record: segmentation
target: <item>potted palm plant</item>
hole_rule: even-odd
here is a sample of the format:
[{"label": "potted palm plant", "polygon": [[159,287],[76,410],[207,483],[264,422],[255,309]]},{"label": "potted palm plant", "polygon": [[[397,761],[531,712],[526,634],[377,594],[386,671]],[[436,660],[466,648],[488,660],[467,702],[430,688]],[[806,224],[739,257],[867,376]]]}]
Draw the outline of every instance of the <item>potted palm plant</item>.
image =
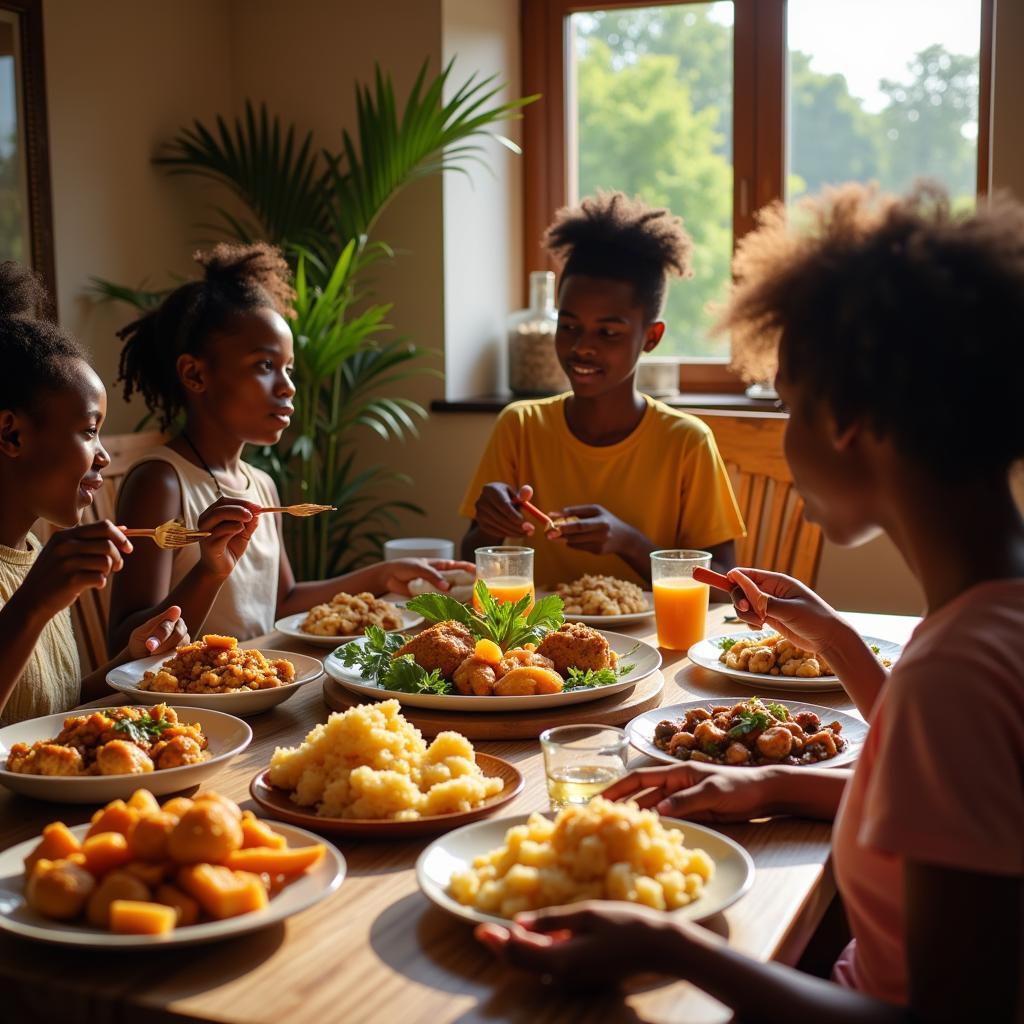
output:
[{"label": "potted palm plant", "polygon": [[[216,234],[247,242],[263,238],[281,246],[295,269],[296,312],[291,324],[295,340],[296,419],[278,447],[253,454],[275,478],[286,503],[304,501],[336,505],[338,513],[288,523],[293,562],[300,578],[322,578],[376,557],[400,510],[417,510],[413,503],[379,498],[380,484],[402,478],[382,465],[356,467],[355,451],[360,432],[370,430],[387,440],[412,436],[427,412],[415,401],[381,393],[415,374],[435,372],[424,361],[427,351],[407,339],[387,337],[389,304],[378,302],[367,288],[367,270],[377,261],[395,258],[391,249],[373,234],[380,215],[393,198],[413,181],[447,171],[467,172],[470,163],[483,163],[483,139],[492,137],[518,153],[516,145],[493,129],[538,97],[500,101],[501,83],[474,75],[451,91],[452,62],[432,78],[425,62],[400,109],[390,76],[378,68],[372,86],[356,85],[356,123],[353,131],[343,130],[339,151],[318,147],[311,131],[302,136],[261,105],[246,104],[244,115],[230,120],[218,116],[211,127],[197,120],[178,133],[155,160],[171,174],[198,176],[215,182],[229,192],[246,212],[239,216],[223,205],[214,206]],[[98,295],[146,308],[163,294],[95,280]]]}]

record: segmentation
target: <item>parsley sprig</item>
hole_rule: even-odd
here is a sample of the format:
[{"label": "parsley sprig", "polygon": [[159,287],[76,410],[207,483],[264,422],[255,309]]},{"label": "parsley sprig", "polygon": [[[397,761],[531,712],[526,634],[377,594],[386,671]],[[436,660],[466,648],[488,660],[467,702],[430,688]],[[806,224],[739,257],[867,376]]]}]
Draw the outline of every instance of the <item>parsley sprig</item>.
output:
[{"label": "parsley sprig", "polygon": [[334,653],[344,666],[357,668],[366,679],[371,679],[384,689],[410,693],[425,693],[446,694],[451,692],[451,686],[441,675],[439,669],[428,672],[416,663],[411,654],[395,658],[395,654],[406,641],[400,634],[388,633],[376,625],[366,628],[364,642],[354,641],[337,648]]},{"label": "parsley sprig", "polygon": [[129,740],[143,747],[148,747],[158,740],[166,729],[170,728],[173,723],[163,718],[155,718],[147,711],[137,719],[121,718],[113,727],[113,731],[125,734]]}]

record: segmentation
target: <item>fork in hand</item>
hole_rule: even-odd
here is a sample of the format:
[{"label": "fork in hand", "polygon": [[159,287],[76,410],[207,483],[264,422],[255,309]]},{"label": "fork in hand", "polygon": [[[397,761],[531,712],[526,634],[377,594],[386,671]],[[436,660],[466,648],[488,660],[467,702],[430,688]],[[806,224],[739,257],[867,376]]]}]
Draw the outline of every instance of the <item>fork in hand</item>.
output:
[{"label": "fork in hand", "polygon": [[122,528],[122,533],[128,537],[147,537],[151,539],[162,549],[178,549],[197,542],[201,539],[210,536],[209,532],[187,529],[181,520],[170,520],[154,528]]}]

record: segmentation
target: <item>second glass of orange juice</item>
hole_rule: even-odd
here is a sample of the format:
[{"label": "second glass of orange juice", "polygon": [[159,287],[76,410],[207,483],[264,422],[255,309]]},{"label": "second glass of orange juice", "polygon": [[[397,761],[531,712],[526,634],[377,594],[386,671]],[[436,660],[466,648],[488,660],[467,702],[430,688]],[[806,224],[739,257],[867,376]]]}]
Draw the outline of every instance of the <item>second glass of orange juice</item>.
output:
[{"label": "second glass of orange juice", "polygon": [[704,638],[709,604],[709,587],[693,579],[692,573],[695,567],[710,568],[711,554],[705,551],[679,549],[655,551],[651,555],[653,592],[659,647],[673,650],[687,650],[695,643]]},{"label": "second glass of orange juice", "polygon": [[[535,597],[533,574],[534,551],[531,547],[513,546],[490,546],[475,549],[475,557],[478,579],[485,582],[491,594],[497,601],[514,603],[529,594],[530,600],[527,612],[533,608]],[[474,594],[474,608],[481,610]]]}]

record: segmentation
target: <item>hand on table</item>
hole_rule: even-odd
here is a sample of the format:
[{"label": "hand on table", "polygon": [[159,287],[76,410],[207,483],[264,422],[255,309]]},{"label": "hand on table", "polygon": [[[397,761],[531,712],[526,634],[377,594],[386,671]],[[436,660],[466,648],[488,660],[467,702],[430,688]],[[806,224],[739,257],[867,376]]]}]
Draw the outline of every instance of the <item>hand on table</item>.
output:
[{"label": "hand on table", "polygon": [[425,579],[439,591],[446,592],[451,588],[450,582],[439,573],[443,571],[462,570],[475,575],[476,569],[473,564],[465,561],[411,558],[378,563],[374,568],[375,574],[373,590],[377,593],[396,593],[410,596],[409,583],[417,579]]},{"label": "hand on table", "polygon": [[524,517],[518,502],[531,500],[534,492],[530,485],[524,485],[516,490],[505,482],[496,481],[484,485],[475,506],[475,519],[478,527],[483,534],[493,537],[533,536],[536,527]]},{"label": "hand on table", "polygon": [[719,768],[686,761],[678,765],[637,769],[612,784],[601,795],[610,800],[633,799],[643,808],[655,808],[658,813],[669,817],[714,823],[743,822],[773,814],[778,774],[771,769],[755,767],[723,771]]},{"label": "hand on table", "polygon": [[189,643],[190,639],[185,621],[181,617],[181,607],[172,605],[154,616],[132,631],[127,646],[128,652],[132,660],[173,652],[177,647]]}]

